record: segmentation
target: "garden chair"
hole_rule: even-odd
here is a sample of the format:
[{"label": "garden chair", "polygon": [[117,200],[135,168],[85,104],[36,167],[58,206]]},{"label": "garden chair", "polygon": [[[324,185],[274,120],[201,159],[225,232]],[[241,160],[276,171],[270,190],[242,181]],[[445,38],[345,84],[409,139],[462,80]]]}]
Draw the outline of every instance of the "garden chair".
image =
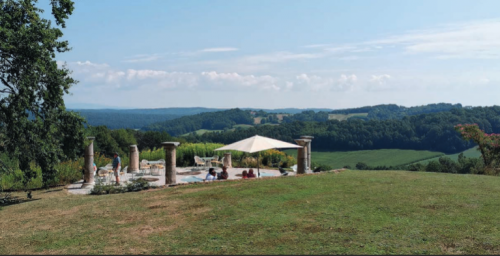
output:
[{"label": "garden chair", "polygon": [[160,170],[160,168],[158,168],[158,165],[152,165],[150,170],[150,174],[153,176],[159,176],[161,175]]},{"label": "garden chair", "polygon": [[140,172],[141,173],[137,175],[142,176],[144,176],[149,169],[149,172],[151,167],[152,166],[148,165],[148,161],[146,160],[142,160],[140,163],[140,168],[139,166]]},{"label": "garden chair", "polygon": [[201,166],[205,166],[205,161],[204,161],[198,156],[194,156],[195,164],[198,168],[201,164]]},{"label": "garden chair", "polygon": [[214,158],[211,162],[215,164],[215,167],[219,166],[217,165],[219,164],[223,165],[224,156],[221,160],[222,161],[218,161],[219,156],[215,155],[217,156],[214,156]]},{"label": "garden chair", "polygon": [[125,179],[126,177],[127,172],[128,168],[128,166],[125,167],[121,170],[119,174],[120,180]]},{"label": "garden chair", "polygon": [[297,172],[297,165],[294,165],[290,167],[294,172]]},{"label": "garden chair", "polygon": [[100,167],[96,172],[96,176],[95,174],[94,179],[96,183],[96,184],[103,185],[101,184],[106,183],[107,179],[107,172],[108,172],[106,168],[104,167]]},{"label": "garden chair", "polygon": [[108,183],[108,171],[106,167],[100,167],[98,171],[97,172],[97,176],[94,177],[95,180],[100,184],[104,183]]},{"label": "garden chair", "polygon": [[211,161],[209,162],[214,163],[215,163],[216,166],[218,161],[219,156],[218,155],[214,155],[216,156],[213,156]]}]

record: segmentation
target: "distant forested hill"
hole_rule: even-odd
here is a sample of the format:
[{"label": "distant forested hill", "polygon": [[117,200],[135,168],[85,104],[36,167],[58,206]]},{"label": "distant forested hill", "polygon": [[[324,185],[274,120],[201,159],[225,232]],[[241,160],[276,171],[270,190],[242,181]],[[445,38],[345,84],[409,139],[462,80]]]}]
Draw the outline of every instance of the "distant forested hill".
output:
[{"label": "distant forested hill", "polygon": [[[329,115],[333,114],[347,119],[379,120],[397,119],[401,119],[406,116],[409,116],[428,113],[434,113],[448,111],[456,108],[461,109],[463,105],[459,104],[440,103],[436,104],[430,104],[421,106],[409,107],[400,106],[393,104],[388,104],[345,109],[326,111],[303,111],[290,116],[283,117],[283,122],[288,123],[296,121],[326,121],[330,119],[339,119],[337,118],[329,118]],[[363,115],[353,115],[355,114],[365,114]]]},{"label": "distant forested hill", "polygon": [[334,109],[322,108],[308,108],[302,109],[296,108],[292,108],[272,109],[267,109],[249,108],[240,108],[243,110],[250,110],[259,111],[261,110],[268,113],[278,113],[291,114],[295,114],[300,113],[304,111],[308,111],[319,112],[319,111],[328,112],[332,111]]},{"label": "distant forested hill", "polygon": [[[394,104],[380,105],[357,108],[336,110],[315,108],[305,109],[290,108],[276,109],[258,109],[246,108],[241,110],[252,110],[258,113],[261,117],[268,116],[265,120],[271,123],[278,123],[278,118],[274,116],[263,115],[262,113],[276,113],[291,114],[287,116],[283,116],[283,123],[290,123],[296,121],[316,121],[320,122],[329,120],[331,115],[336,116],[332,119],[337,119],[341,120],[346,119],[379,120],[398,119],[408,116],[426,113],[433,113],[445,111],[449,111],[456,108],[461,109],[463,105],[459,104],[440,103],[422,106],[410,107],[399,106]],[[127,109],[123,110],[107,109],[73,109],[72,111],[78,112],[87,119],[88,123],[93,126],[97,126],[104,125],[111,129],[128,128],[137,129],[146,128],[144,129],[165,130],[157,125],[149,126],[156,123],[171,120],[185,116],[195,115],[201,113],[225,111],[226,109],[192,107],[194,108],[171,108],[149,109]],[[177,125],[175,129],[169,125],[169,129],[175,130],[176,132],[181,130],[192,131],[188,126],[183,128]],[[230,127],[228,124],[222,127]],[[206,125],[203,127],[208,127],[211,125]],[[188,121],[186,124],[190,125]]]},{"label": "distant forested hill", "polygon": [[238,109],[232,109],[224,111],[202,113],[190,116],[186,116],[172,120],[151,124],[142,128],[142,130],[149,131],[165,131],[174,137],[201,129],[214,130],[218,130],[229,129],[233,127],[233,125],[240,124],[253,124],[254,120],[250,112]]},{"label": "distant forested hill", "polygon": [[440,112],[449,111],[456,108],[461,109],[463,105],[459,104],[441,103],[431,104],[419,106],[409,107],[399,106],[395,104],[387,104],[347,109],[336,110],[329,112],[332,114],[347,114],[364,113],[368,113],[365,119],[372,120],[380,120],[397,119],[401,119],[406,116],[416,115],[428,113],[435,113]]},{"label": "distant forested hill", "polygon": [[457,153],[473,146],[472,141],[464,141],[454,129],[454,125],[466,123],[476,123],[487,133],[500,133],[500,106],[491,107],[475,107],[470,109],[454,108],[449,111],[408,116],[399,119],[379,120],[370,120],[366,121],[355,119],[343,121],[334,120],[319,122],[310,122],[298,121],[272,126],[257,126],[242,130],[208,133],[198,136],[190,135],[185,139],[195,141],[215,142],[228,144],[257,134],[290,142],[302,135],[311,135],[315,137],[312,143],[313,150],[341,151],[375,149],[406,149],[438,151],[448,153]]},{"label": "distant forested hill", "polygon": [[221,109],[209,108],[194,107],[192,108],[170,108],[148,109],[127,109],[123,110],[109,109],[71,109],[71,111],[77,112],[86,119],[91,126],[99,126],[103,125],[108,127],[110,129],[118,129],[122,128],[139,129],[150,124],[170,120],[184,116],[197,114],[207,112],[221,111]]}]

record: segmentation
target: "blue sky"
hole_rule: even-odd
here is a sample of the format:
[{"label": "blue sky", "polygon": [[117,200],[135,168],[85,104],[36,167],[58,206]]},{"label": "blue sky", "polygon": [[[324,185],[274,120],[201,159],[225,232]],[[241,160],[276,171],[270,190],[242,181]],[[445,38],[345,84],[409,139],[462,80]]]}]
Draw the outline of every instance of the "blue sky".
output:
[{"label": "blue sky", "polygon": [[[462,1],[458,0],[422,1],[255,1],[160,1],[92,0],[76,2],[74,12],[63,31],[73,50],[56,56],[60,63],[66,62],[73,71],[73,77],[80,81],[65,98],[68,107],[89,108],[103,107],[116,108],[211,107],[221,108],[242,107],[271,108],[347,108],[390,103],[408,106],[445,102],[477,106],[489,106],[498,104],[500,73],[500,1]],[[48,0],[40,1],[41,7],[48,6]]]}]

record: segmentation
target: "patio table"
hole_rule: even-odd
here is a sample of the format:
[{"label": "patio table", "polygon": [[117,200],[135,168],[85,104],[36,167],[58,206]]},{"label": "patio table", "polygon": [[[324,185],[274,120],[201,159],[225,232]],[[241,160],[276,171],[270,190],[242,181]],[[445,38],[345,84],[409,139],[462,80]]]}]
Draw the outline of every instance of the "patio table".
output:
[{"label": "patio table", "polygon": [[215,158],[213,157],[200,157],[204,162],[205,160],[206,165],[204,166],[211,167],[212,167],[211,161]]}]

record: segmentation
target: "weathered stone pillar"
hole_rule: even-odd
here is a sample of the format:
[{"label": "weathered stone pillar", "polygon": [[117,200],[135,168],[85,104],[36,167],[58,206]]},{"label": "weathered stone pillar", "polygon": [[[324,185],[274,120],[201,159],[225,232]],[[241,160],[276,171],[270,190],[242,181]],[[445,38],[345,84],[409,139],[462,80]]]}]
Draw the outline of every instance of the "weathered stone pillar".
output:
[{"label": "weathered stone pillar", "polygon": [[176,185],[176,147],[181,143],[179,142],[163,142],[162,144],[165,150],[165,184],[168,185]]},{"label": "weathered stone pillar", "polygon": [[311,170],[312,170],[311,151],[311,147],[312,139],[314,139],[314,136],[301,136],[301,139],[307,139],[311,140],[307,143],[307,161],[308,169]]},{"label": "weathered stone pillar", "polygon": [[137,145],[130,145],[129,164],[127,171],[127,173],[138,173],[139,169],[139,154],[138,150]]},{"label": "weathered stone pillar", "polygon": [[307,143],[311,141],[308,139],[297,139],[294,141],[296,141],[298,145],[302,146],[302,148],[298,148],[297,155],[297,174],[305,174],[307,169]]},{"label": "weathered stone pillar", "polygon": [[226,152],[228,153],[224,153],[224,157],[223,166],[225,166],[229,168],[232,168],[232,163],[231,152]]},{"label": "weathered stone pillar", "polygon": [[84,163],[84,178],[86,182],[82,184],[82,188],[90,187],[94,185],[95,184],[94,179],[94,166],[93,168],[94,158],[93,141],[96,137],[87,137],[88,141],[89,139],[90,141],[89,145],[85,148]]}]

